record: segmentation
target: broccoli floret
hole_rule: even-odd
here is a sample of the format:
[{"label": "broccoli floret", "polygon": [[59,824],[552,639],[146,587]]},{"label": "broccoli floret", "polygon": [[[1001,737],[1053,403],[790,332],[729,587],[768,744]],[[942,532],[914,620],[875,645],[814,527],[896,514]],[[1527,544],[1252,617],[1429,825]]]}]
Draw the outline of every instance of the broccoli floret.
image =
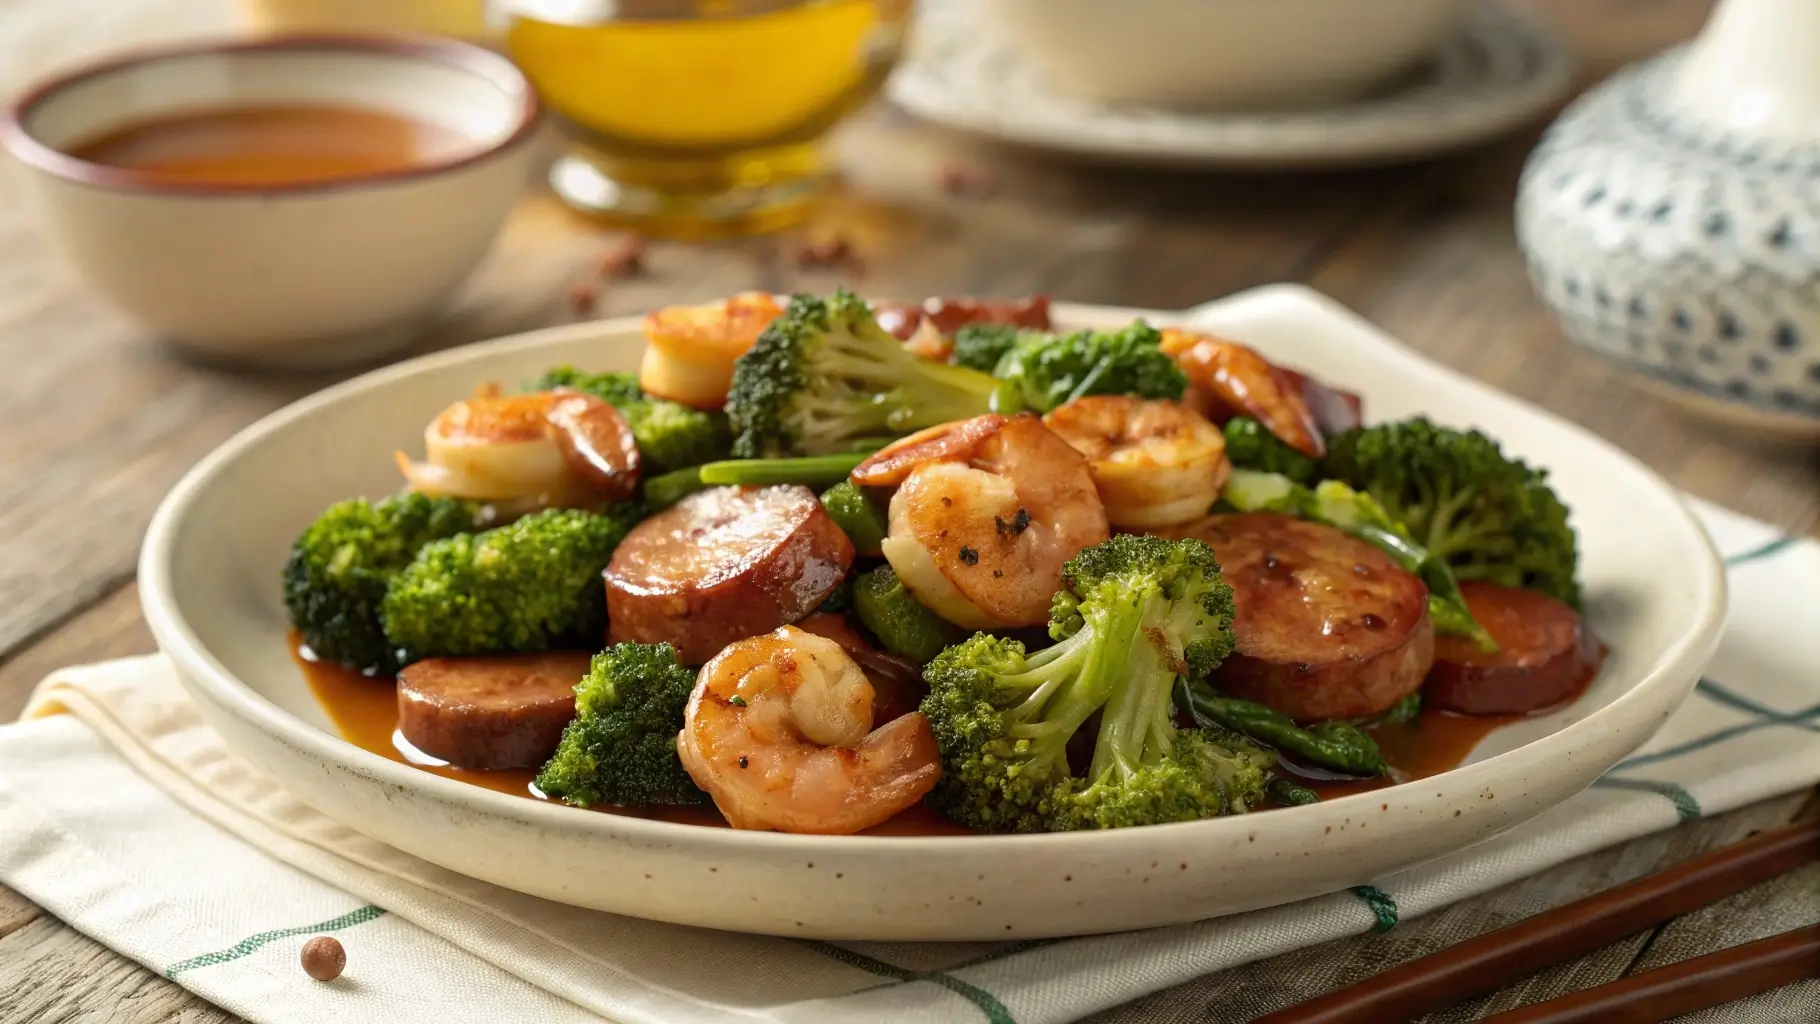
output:
[{"label": "broccoli floret", "polygon": [[1309,484],[1317,478],[1319,469],[1317,462],[1286,444],[1256,420],[1248,417],[1235,417],[1226,424],[1224,431],[1227,458],[1234,467],[1282,475],[1298,483]]},{"label": "broccoli floret", "polygon": [[1233,731],[1214,728],[1178,730],[1172,743],[1156,762],[1143,764],[1127,776],[1108,775],[1083,788],[1067,805],[1063,820],[1067,829],[1113,828],[1207,818],[1248,811],[1262,802],[1275,759],[1270,752]]},{"label": "broccoli floret", "polygon": [[726,407],[735,433],[733,454],[741,459],[851,451],[854,445],[988,412],[999,384],[988,375],[962,367],[919,359],[878,325],[867,303],[843,289],[827,301],[799,294],[736,363]]},{"label": "broccoli floret", "polygon": [[1459,579],[1477,579],[1540,591],[1578,607],[1577,539],[1568,521],[1568,511],[1547,483],[1546,472],[1502,453],[1498,443],[1480,432],[1449,429],[1419,418],[1344,432],[1330,439],[1321,472],[1369,494],[1424,547],[1446,561]]},{"label": "broccoli floret", "polygon": [[889,565],[882,565],[855,577],[852,591],[852,603],[854,612],[883,648],[919,664],[930,662],[946,647],[961,640],[961,631],[935,614],[910,593]]},{"label": "broccoli floret", "polygon": [[881,545],[889,527],[883,512],[861,490],[849,481],[841,481],[822,493],[819,499],[824,508],[853,544],[856,554],[862,557],[875,557],[881,554]]},{"label": "broccoli floret", "polygon": [[548,509],[494,530],[456,536],[426,544],[388,587],[381,609],[385,638],[400,651],[401,663],[428,657],[539,650],[570,644],[597,645],[605,627],[605,595],[601,575],[616,546],[642,514],[639,505],[614,504],[601,513]]},{"label": "broccoli floret", "polygon": [[731,432],[724,412],[705,411],[644,394],[633,374],[609,372],[590,375],[567,365],[552,368],[530,386],[533,391],[564,387],[589,393],[616,407],[634,436],[647,476],[726,458],[731,446]]},{"label": "broccoli floret", "polygon": [[643,402],[618,407],[630,428],[647,471],[659,473],[727,458],[731,448],[731,431],[725,414],[717,411],[705,411],[662,399],[648,399]]},{"label": "broccoli floret", "polygon": [[358,498],[341,502],[324,511],[297,539],[282,573],[284,599],[293,626],[314,655],[322,660],[369,672],[388,673],[397,669],[393,647],[386,640],[380,623],[380,607],[389,584],[427,542],[474,530],[480,510],[469,502],[410,493],[373,502]]},{"label": "broccoli floret", "polygon": [[992,372],[1016,393],[1021,407],[1045,413],[1073,399],[1092,394],[1128,394],[1143,398],[1179,400],[1185,392],[1188,379],[1172,357],[1160,350],[1161,334],[1142,320],[1115,331],[1084,330],[1060,336],[1036,333],[1023,335],[1002,357]]},{"label": "broccoli floret", "polygon": [[991,373],[1009,350],[1021,340],[1047,337],[1049,333],[1009,324],[969,324],[958,329],[954,336],[950,361],[955,364],[984,372]]},{"label": "broccoli floret", "polygon": [[1429,613],[1437,632],[1467,637],[1488,652],[1497,650],[1497,644],[1472,615],[1461,593],[1451,566],[1443,559],[1412,539],[1407,529],[1389,516],[1370,494],[1356,491],[1338,480],[1324,480],[1311,489],[1279,474],[1234,468],[1221,494],[1222,505],[1244,511],[1273,511],[1329,525],[1374,546],[1390,555],[1405,570],[1420,578],[1428,590]]},{"label": "broccoli floret", "polygon": [[[1252,743],[1217,730],[1177,730],[1172,696],[1177,679],[1209,671],[1232,650],[1233,597],[1209,548],[1203,542],[1121,534],[1078,555],[1063,570],[1071,600],[1058,601],[1052,631],[1064,639],[1032,654],[1019,642],[982,633],[944,651],[924,669],[930,692],[923,703],[942,755],[944,774],[929,799],[936,808],[962,824],[993,831],[1034,831],[1110,827],[1187,820],[1247,809],[1262,800],[1269,757]],[[1070,771],[1069,741],[1097,714],[1090,767],[1080,776]]]},{"label": "broccoli floret", "polygon": [[576,685],[576,715],[565,729],[558,749],[537,777],[538,789],[578,806],[601,803],[625,806],[702,803],[707,795],[697,788],[677,758],[676,738],[683,725],[685,705],[695,684],[695,673],[682,665],[673,646],[621,643],[594,656],[588,674]]},{"label": "broccoli floret", "polygon": [[558,388],[568,388],[585,392],[617,407],[643,401],[647,398],[635,374],[619,372],[589,373],[567,364],[552,367],[527,387],[528,391],[546,391]]}]

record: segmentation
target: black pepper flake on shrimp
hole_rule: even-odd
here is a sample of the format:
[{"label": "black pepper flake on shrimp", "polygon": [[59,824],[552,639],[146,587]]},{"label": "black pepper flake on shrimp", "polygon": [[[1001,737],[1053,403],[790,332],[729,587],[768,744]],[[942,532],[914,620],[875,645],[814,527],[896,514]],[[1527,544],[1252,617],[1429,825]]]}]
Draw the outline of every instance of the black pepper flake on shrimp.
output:
[{"label": "black pepper flake on shrimp", "polygon": [[[945,620],[969,629],[993,629],[1042,625],[1061,582],[1063,565],[1078,552],[1109,537],[1106,514],[1084,458],[1031,413],[1012,417],[989,415],[924,430],[884,448],[854,470],[852,480],[865,487],[897,487],[889,503],[889,531],[880,547],[904,587]],[[1029,523],[1023,531],[1006,533],[997,524],[1016,517],[1021,509]]]}]

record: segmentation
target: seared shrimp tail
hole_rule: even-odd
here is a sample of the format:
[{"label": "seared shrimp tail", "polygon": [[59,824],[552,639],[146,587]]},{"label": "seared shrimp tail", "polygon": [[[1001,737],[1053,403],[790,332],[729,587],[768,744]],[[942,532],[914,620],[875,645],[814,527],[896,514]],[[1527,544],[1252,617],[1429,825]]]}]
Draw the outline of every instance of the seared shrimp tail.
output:
[{"label": "seared shrimp tail", "polygon": [[916,803],[934,786],[941,774],[939,754],[927,718],[915,711],[873,728],[875,691],[866,676],[839,642],[788,625],[771,633],[731,644],[704,666],[687,707],[676,749],[683,765],[735,828],[821,834],[851,834],[877,825]]},{"label": "seared shrimp tail", "polygon": [[1082,456],[1030,414],[1008,417],[990,414],[921,431],[877,453],[854,471],[853,482],[865,486],[898,486],[889,504],[889,530],[880,548],[903,584],[916,598],[949,622],[972,630],[1038,625],[1047,620],[1051,598],[1060,586],[1062,566],[1079,551],[1109,536],[1106,514]]},{"label": "seared shrimp tail", "polygon": [[1047,414],[1044,423],[1085,457],[1111,525],[1134,530],[1152,529],[1190,521],[1209,512],[1230,470],[1225,457],[1225,440],[1219,429],[1193,410],[1177,403],[1108,395],[1079,398]]}]

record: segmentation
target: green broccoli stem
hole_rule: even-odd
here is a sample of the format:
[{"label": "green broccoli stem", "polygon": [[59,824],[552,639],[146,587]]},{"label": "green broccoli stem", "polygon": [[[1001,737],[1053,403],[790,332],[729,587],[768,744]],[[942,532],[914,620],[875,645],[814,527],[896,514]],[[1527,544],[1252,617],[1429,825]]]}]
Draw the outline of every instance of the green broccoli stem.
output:
[{"label": "green broccoli stem", "polygon": [[[1173,727],[1168,718],[1174,671],[1151,637],[1160,636],[1167,603],[1158,593],[1121,601],[1110,610],[1104,627],[1109,641],[1101,646],[1101,659],[1122,667],[1122,681],[1104,707],[1087,780],[1092,784],[1115,774],[1118,782],[1130,777],[1141,765],[1158,763],[1173,742]],[[1165,727],[1160,733],[1157,727],[1159,714]],[[1170,657],[1180,661],[1180,654],[1168,651]]]},{"label": "green broccoli stem", "polygon": [[909,432],[943,423],[972,418],[989,411],[997,411],[1002,389],[1000,381],[988,374],[960,366],[914,359],[912,379],[887,393],[883,403],[892,408],[885,421],[890,430]]},{"label": "green broccoli stem", "polygon": [[870,455],[870,451],[854,451],[825,455],[778,459],[723,460],[675,471],[648,479],[644,486],[645,502],[654,510],[670,506],[690,494],[713,486],[797,484],[824,488],[846,479],[853,470]]},{"label": "green broccoli stem", "polygon": [[1004,684],[1016,690],[1027,690],[1027,695],[1008,715],[1013,723],[1006,732],[1013,738],[1051,746],[1050,759],[1065,765],[1067,741],[1104,703],[1118,667],[1107,672],[1094,625],[1090,623],[1069,638],[1028,657],[1024,672],[1003,677]]}]

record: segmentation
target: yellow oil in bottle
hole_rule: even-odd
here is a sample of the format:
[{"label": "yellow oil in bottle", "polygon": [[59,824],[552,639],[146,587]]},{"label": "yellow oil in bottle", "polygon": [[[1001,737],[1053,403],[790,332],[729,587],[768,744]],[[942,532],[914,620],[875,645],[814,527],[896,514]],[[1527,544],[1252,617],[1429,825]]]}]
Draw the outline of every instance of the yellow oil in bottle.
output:
[{"label": "yellow oil in bottle", "polygon": [[670,235],[730,234],[769,229],[798,218],[823,172],[818,139],[847,112],[874,95],[896,61],[908,0],[813,0],[792,4],[699,0],[688,16],[560,21],[533,16],[537,4],[520,4],[507,32],[508,49],[567,127],[575,146],[572,156],[552,171],[552,184],[572,204]]}]

